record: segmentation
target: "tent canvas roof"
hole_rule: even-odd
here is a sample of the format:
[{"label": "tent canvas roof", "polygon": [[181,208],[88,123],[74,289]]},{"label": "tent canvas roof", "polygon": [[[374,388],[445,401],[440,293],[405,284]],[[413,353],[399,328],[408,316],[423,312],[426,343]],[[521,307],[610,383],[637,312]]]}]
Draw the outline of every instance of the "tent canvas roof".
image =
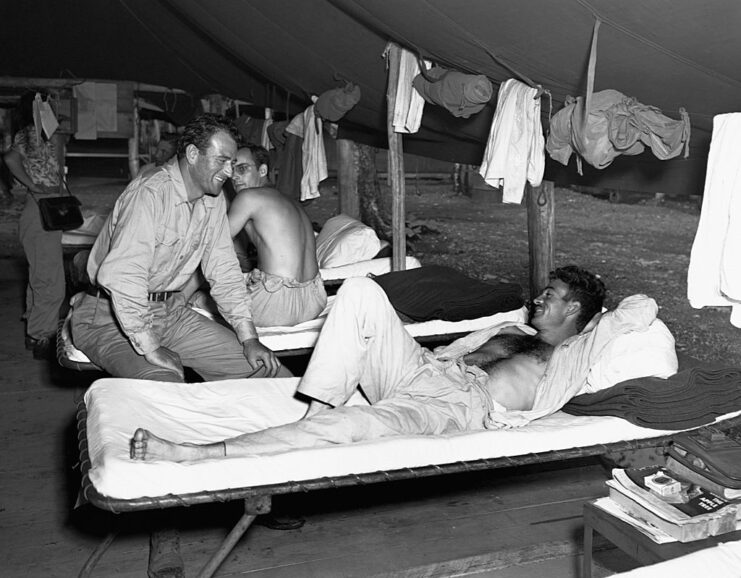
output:
[{"label": "tent canvas roof", "polygon": [[[341,127],[346,136],[373,144],[385,145],[385,62],[382,55],[386,43],[391,40],[449,68],[488,76],[497,87],[515,71],[551,91],[555,113],[568,95],[583,95],[594,19],[601,19],[594,90],[614,88],[677,119],[680,106],[688,110],[692,124],[691,156],[705,158],[714,115],[736,110],[741,99],[741,74],[733,55],[741,53],[741,4],[735,0],[645,0],[627,3],[608,0],[401,0],[107,0],[77,0],[73,2],[42,0],[34,2],[6,2],[0,10],[5,50],[0,51],[0,71],[10,76],[82,79],[87,78],[130,80],[183,89],[197,96],[217,93],[296,114],[309,103],[309,97],[349,80],[361,86],[363,100],[344,118]],[[496,102],[495,96],[484,111],[468,119],[456,118],[440,107],[427,106],[420,133],[404,138],[405,150],[438,158],[479,164]],[[547,100],[543,100],[544,121],[550,108]]]}]

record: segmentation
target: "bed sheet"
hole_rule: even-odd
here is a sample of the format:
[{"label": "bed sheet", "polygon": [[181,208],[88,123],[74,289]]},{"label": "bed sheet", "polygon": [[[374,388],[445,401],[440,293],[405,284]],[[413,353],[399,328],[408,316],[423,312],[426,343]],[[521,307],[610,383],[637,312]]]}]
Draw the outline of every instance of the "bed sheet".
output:
[{"label": "bed sheet", "polygon": [[[373,441],[297,450],[280,454],[226,458],[186,463],[133,461],[129,457],[129,440],[137,427],[143,427],[164,438],[179,442],[207,443],[299,419],[306,411],[306,403],[293,397],[299,378],[236,380],[190,384],[178,384],[106,377],[95,382],[86,393],[88,450],[91,463],[89,477],[98,492],[111,498],[126,499],[229,489],[424,466],[556,450],[661,436],[672,432],[642,428],[616,417],[578,417],[559,412],[518,429],[480,431],[441,436],[401,436]],[[357,393],[351,403],[366,403]]]},{"label": "bed sheet", "polygon": [[[278,353],[285,351],[313,348],[329,311],[336,296],[329,296],[325,310],[315,319],[293,326],[257,327],[258,336],[265,346]],[[479,330],[507,321],[526,323],[528,314],[526,306],[519,309],[474,319],[453,322],[440,320],[432,320],[424,322],[404,324],[407,330],[414,338],[442,335],[451,335]],[[62,337],[64,341],[64,352],[67,360],[79,363],[90,363],[88,357],[73,345],[69,330],[69,314],[62,327]],[[209,312],[198,308],[193,309],[208,317],[214,318]]]}]

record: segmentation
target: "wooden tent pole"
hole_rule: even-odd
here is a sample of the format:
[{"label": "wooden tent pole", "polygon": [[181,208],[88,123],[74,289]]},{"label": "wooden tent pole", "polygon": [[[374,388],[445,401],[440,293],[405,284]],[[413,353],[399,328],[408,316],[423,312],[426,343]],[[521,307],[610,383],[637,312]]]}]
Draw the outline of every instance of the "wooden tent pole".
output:
[{"label": "wooden tent pole", "polygon": [[392,193],[392,233],[393,239],[392,270],[403,270],[405,266],[406,248],[405,225],[405,185],[402,136],[394,131],[393,122],[399,70],[401,55],[401,47],[391,43],[388,52],[387,121],[388,143],[388,171],[390,176]]},{"label": "wooden tent pole", "polygon": [[340,212],[356,219],[360,219],[360,207],[358,187],[358,156],[357,147],[354,141],[347,139],[336,139],[336,145],[338,164],[337,175]]},{"label": "wooden tent pole", "polygon": [[529,251],[529,282],[530,298],[537,296],[548,283],[548,274],[554,267],[554,237],[555,225],[554,202],[554,183],[550,181],[543,181],[539,187],[532,187],[528,184],[526,193]]},{"label": "wooden tent pole", "polygon": [[128,139],[128,160],[130,175],[131,180],[136,177],[139,171],[139,147],[140,121],[138,107],[138,101],[135,101],[133,109],[133,136]]}]

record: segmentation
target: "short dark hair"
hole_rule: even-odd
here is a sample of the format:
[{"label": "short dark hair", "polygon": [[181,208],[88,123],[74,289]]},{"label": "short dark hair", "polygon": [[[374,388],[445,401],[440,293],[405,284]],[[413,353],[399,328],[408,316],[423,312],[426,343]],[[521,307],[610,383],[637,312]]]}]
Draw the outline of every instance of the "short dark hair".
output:
[{"label": "short dark hair", "polygon": [[258,169],[262,164],[266,165],[269,173],[270,169],[270,156],[268,150],[263,146],[252,143],[243,143],[239,145],[239,149],[248,149],[251,153]]},{"label": "short dark hair", "polygon": [[564,299],[576,301],[581,304],[581,309],[576,322],[576,328],[579,332],[587,325],[594,315],[602,310],[606,292],[605,284],[598,276],[576,265],[569,265],[556,269],[548,274],[550,280],[558,279],[569,286],[569,290]]},{"label": "short dark hair", "polygon": [[183,158],[188,145],[192,144],[203,152],[208,148],[211,137],[218,132],[222,131],[228,134],[237,142],[239,142],[240,136],[233,124],[230,120],[223,116],[210,113],[205,113],[192,119],[189,123],[185,125],[183,133],[178,140],[177,153],[178,158]]}]

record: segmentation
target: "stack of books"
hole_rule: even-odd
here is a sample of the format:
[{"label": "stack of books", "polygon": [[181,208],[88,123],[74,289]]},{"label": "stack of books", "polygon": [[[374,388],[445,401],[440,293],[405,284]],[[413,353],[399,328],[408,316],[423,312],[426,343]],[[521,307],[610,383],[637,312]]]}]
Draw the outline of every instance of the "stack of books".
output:
[{"label": "stack of books", "polygon": [[734,531],[736,527],[738,505],[673,472],[666,467],[650,466],[651,467],[628,469],[612,469],[613,478],[606,482],[609,488],[609,499],[619,506],[621,510],[644,526],[658,529],[662,533],[681,542],[689,542]]}]

